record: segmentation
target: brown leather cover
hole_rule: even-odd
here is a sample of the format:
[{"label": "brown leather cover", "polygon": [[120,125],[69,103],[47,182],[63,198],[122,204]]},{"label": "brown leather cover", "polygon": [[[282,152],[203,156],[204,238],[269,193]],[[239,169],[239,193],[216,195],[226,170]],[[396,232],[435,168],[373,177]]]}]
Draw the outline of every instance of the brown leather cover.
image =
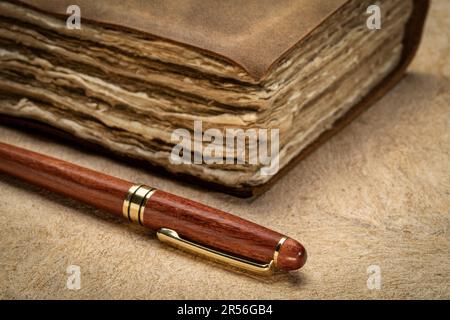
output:
[{"label": "brown leather cover", "polygon": [[[82,18],[95,23],[104,23],[141,32],[198,48],[227,59],[243,67],[256,80],[261,79],[270,69],[277,62],[308,34],[335,11],[345,4],[347,0],[282,0],[278,1],[264,0],[231,1],[173,0],[156,0],[148,1],[130,0],[126,1],[112,0],[77,0],[82,10]],[[404,50],[402,60],[395,70],[379,85],[372,90],[359,104],[354,107],[329,130],[325,132],[312,144],[304,150],[267,183],[259,187],[231,188],[205,183],[210,187],[241,197],[248,197],[256,195],[264,191],[296,162],[304,158],[319,146],[343,128],[398,83],[415,54],[421,39],[424,23],[430,5],[430,0],[415,0],[414,11],[408,23],[404,39]],[[70,0],[19,0],[23,3],[42,11],[66,17],[66,7],[74,3]],[[16,123],[56,134],[74,141],[70,135],[33,121],[18,119]],[[0,120],[13,125],[13,119],[3,116]],[[193,181],[189,175],[189,182]]]},{"label": "brown leather cover", "polygon": [[131,29],[207,51],[227,59],[241,66],[257,81],[266,74],[273,64],[288,52],[304,37],[324,20],[348,1],[344,0],[244,0],[229,0],[225,1],[215,0],[150,0],[144,1],[138,0],[19,0],[23,3],[45,12],[67,17],[66,10],[69,5],[76,4],[80,6],[82,20]]}]

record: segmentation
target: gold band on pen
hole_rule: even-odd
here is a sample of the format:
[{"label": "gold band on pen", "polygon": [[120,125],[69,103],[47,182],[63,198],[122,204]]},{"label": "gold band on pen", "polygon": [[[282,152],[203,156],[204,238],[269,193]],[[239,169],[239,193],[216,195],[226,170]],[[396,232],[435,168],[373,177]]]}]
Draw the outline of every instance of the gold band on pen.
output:
[{"label": "gold band on pen", "polygon": [[125,218],[132,222],[136,222],[143,226],[143,217],[146,205],[148,201],[153,194],[157,190],[153,188],[145,185],[133,185],[128,191],[123,204],[122,212]]},{"label": "gold band on pen", "polygon": [[288,238],[284,236],[279,241],[275,249],[274,256],[273,260],[274,262],[275,267],[277,267],[279,252],[280,251],[282,246],[284,243]]}]

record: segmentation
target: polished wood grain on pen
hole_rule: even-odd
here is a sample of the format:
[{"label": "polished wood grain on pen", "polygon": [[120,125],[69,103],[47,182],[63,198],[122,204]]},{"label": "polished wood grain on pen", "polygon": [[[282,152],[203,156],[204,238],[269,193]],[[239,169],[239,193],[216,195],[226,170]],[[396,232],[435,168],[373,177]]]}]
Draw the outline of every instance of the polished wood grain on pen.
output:
[{"label": "polished wood grain on pen", "polygon": [[122,216],[122,206],[124,198],[129,189],[133,183],[64,161],[31,151],[0,142],[0,170],[14,176],[31,183],[104,210],[115,215]]},{"label": "polished wood grain on pen", "polygon": [[[156,230],[162,227],[172,228],[185,237],[193,241],[199,242],[211,247],[216,248],[261,262],[268,262],[273,259],[276,246],[284,235],[220,210],[159,190],[152,195],[147,204],[144,214],[144,225]],[[281,248],[278,259],[277,268],[284,270],[294,270],[303,266],[306,258],[306,252],[302,245],[293,239],[288,239]]]},{"label": "polished wood grain on pen", "polygon": [[[169,228],[175,230],[182,236],[192,241],[239,256],[261,262],[268,263],[273,259],[276,246],[283,235],[254,223],[217,209],[162,191],[158,190],[150,197],[146,205],[143,217],[143,225],[151,229]],[[135,183],[130,182],[34,152],[0,142],[0,170],[11,175],[55,192],[75,199],[122,217],[123,202],[128,191]],[[277,268],[284,270],[294,270],[302,267],[306,260],[306,252],[303,246],[295,240],[289,238],[282,244],[277,261]]]}]

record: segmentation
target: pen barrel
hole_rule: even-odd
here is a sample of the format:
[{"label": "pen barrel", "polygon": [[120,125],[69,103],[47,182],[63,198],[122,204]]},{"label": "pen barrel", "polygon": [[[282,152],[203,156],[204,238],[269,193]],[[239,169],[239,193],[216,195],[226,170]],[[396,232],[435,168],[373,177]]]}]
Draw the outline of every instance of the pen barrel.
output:
[{"label": "pen barrel", "polygon": [[[145,207],[142,224],[152,229],[168,228],[175,230],[181,236],[195,242],[226,252],[259,262],[266,263],[274,260],[277,268],[287,270],[294,270],[300,268],[306,261],[306,251],[298,242],[277,232],[231,214],[157,189],[150,197]],[[275,256],[276,248],[280,245],[279,255]]]},{"label": "pen barrel", "polygon": [[274,262],[276,267],[283,270],[295,270],[303,266],[306,260],[306,251],[300,243],[279,233],[220,210],[162,191],[142,186],[61,160],[50,157],[31,151],[6,144],[0,142],[0,171],[11,175],[23,180],[106,211],[139,223],[153,230],[158,230],[162,228],[175,230],[179,235],[194,242],[240,257],[264,263]]},{"label": "pen barrel", "polygon": [[123,200],[129,189],[133,184],[130,182],[60,160],[31,151],[6,144],[0,142],[0,171],[55,192],[93,206],[119,216],[122,216]]}]

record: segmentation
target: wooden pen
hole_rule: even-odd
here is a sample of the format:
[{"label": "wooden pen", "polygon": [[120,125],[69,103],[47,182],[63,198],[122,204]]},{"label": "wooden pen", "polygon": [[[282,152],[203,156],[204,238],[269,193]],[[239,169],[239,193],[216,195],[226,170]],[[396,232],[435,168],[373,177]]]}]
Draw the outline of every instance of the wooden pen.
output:
[{"label": "wooden pen", "polygon": [[80,201],[144,226],[156,231],[158,239],[175,246],[249,271],[264,274],[271,274],[275,269],[287,271],[300,269],[306,261],[306,251],[300,243],[284,235],[220,210],[144,185],[134,183],[28,150],[0,142],[0,171],[60,194]]}]

